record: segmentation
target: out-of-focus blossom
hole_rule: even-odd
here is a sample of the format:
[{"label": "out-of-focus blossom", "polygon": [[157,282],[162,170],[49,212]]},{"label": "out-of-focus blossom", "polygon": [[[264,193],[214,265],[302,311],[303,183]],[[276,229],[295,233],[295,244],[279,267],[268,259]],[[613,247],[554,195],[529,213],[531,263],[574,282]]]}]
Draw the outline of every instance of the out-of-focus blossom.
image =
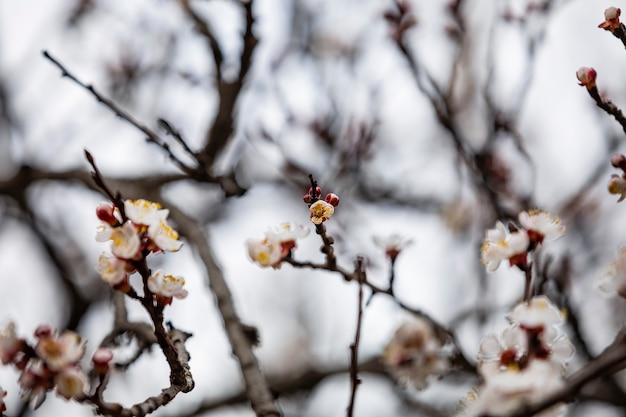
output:
[{"label": "out-of-focus blossom", "polygon": [[63,369],[77,364],[85,353],[85,342],[77,333],[70,331],[66,331],[58,337],[54,334],[40,338],[35,348],[38,357],[44,361],[48,369],[55,371],[59,371]]},{"label": "out-of-focus blossom", "polygon": [[18,381],[21,389],[21,396],[24,401],[30,401],[32,408],[36,409],[42,404],[46,397],[46,393],[48,390],[53,388],[53,383],[50,381],[49,374],[42,360],[38,359],[33,359],[28,362]]},{"label": "out-of-focus blossom", "polygon": [[6,365],[12,362],[22,349],[24,345],[24,340],[16,336],[16,326],[13,321],[9,321],[0,331],[0,359],[3,365]]},{"label": "out-of-focus blossom", "polygon": [[511,311],[507,317],[511,323],[518,324],[523,328],[530,329],[539,327],[544,328],[562,323],[563,316],[558,308],[551,303],[547,297],[543,296],[533,297],[529,302],[523,302],[519,304]]},{"label": "out-of-focus blossom", "polygon": [[76,367],[68,367],[64,369],[54,377],[54,383],[56,387],[56,393],[68,400],[74,398],[79,398],[85,395],[89,385],[86,376],[83,371]]},{"label": "out-of-focus blossom", "polygon": [[281,243],[268,238],[262,239],[257,239],[251,238],[246,241],[246,244],[250,258],[259,265],[263,267],[270,267],[278,268],[283,258]]},{"label": "out-of-focus blossom", "polygon": [[376,245],[384,250],[387,257],[393,260],[395,260],[402,250],[412,245],[414,240],[395,233],[387,236],[374,236],[373,240]]},{"label": "out-of-focus blossom", "polygon": [[538,210],[532,210],[528,212],[522,211],[519,215],[519,221],[522,226],[526,228],[531,242],[538,244],[541,244],[544,240],[549,241],[557,239],[564,235],[566,229],[557,216],[553,216],[544,211]]},{"label": "out-of-focus blossom", "polygon": [[266,233],[266,237],[271,240],[282,243],[285,242],[294,241],[299,238],[303,238],[309,235],[310,229],[296,223],[285,222],[277,226],[271,227]]},{"label": "out-of-focus blossom", "polygon": [[508,260],[513,265],[523,266],[525,262],[525,257],[530,241],[527,233],[521,231],[517,231],[509,233],[502,222],[498,221],[495,228],[487,231],[481,251],[481,260],[486,267],[488,271],[492,272],[496,270],[502,261]]},{"label": "out-of-focus blossom", "polygon": [[618,202],[623,201],[626,197],[626,179],[622,176],[616,174],[612,174],[608,184],[608,189],[609,193],[620,196]]},{"label": "out-of-focus blossom", "polygon": [[318,200],[310,206],[310,219],[314,224],[318,225],[330,219],[334,212],[334,206],[322,200]]},{"label": "out-of-focus blossom", "polygon": [[133,267],[125,260],[102,253],[99,258],[96,270],[104,281],[108,283],[111,287],[116,288],[127,282],[128,274]]},{"label": "out-of-focus blossom", "polygon": [[148,278],[147,285],[151,292],[153,292],[156,297],[158,302],[162,305],[166,305],[171,304],[173,296],[179,299],[184,299],[189,293],[183,288],[185,281],[183,278],[163,273],[162,271],[158,270]]},{"label": "out-of-focus blossom", "polygon": [[[559,371],[555,364],[547,361],[532,361],[527,367],[521,370],[512,369],[489,376],[482,387],[478,391],[476,396],[471,400],[466,402],[466,408],[458,415],[464,417],[477,417],[487,415],[507,415],[525,405],[537,403],[563,387],[564,383]],[[563,415],[565,408],[561,405],[557,405],[540,413],[536,417],[557,417]]]},{"label": "out-of-focus blossom", "polygon": [[428,322],[420,318],[416,318],[411,321],[403,324],[397,329],[382,355],[382,361],[394,378],[403,384],[411,385],[418,390],[425,389],[428,385],[428,380],[432,377],[437,377],[442,375],[450,369],[449,361],[443,351],[443,347]]},{"label": "out-of-focus blossom", "polygon": [[492,334],[485,336],[481,342],[478,355],[479,365],[479,369],[485,378],[489,375],[495,373],[505,370],[510,367],[519,368],[519,363],[524,357],[526,353],[527,337],[526,333],[518,326],[513,326],[508,328],[503,332],[502,337]]},{"label": "out-of-focus blossom", "polygon": [[151,224],[148,228],[148,234],[158,249],[165,251],[175,252],[181,249],[182,244],[179,240],[179,234],[173,229],[169,225],[164,219]]},{"label": "out-of-focus blossom", "polygon": [[112,253],[116,256],[123,259],[134,259],[140,254],[141,246],[141,241],[134,226],[129,222],[127,222],[119,227],[113,228],[110,238],[112,242],[111,249]]},{"label": "out-of-focus blossom", "polygon": [[605,21],[601,23],[598,27],[612,32],[616,29],[620,28],[621,24],[619,17],[621,13],[621,9],[614,7],[610,7],[605,10],[604,14],[605,18]]},{"label": "out-of-focus blossom", "polygon": [[606,273],[598,279],[597,284],[598,289],[603,293],[607,295],[612,295],[616,293],[626,299],[626,246],[620,249],[617,260],[608,266]]},{"label": "out-of-focus blossom", "polygon": [[580,67],[576,73],[577,78],[580,86],[585,86],[588,90],[596,87],[596,81],[597,75],[596,71],[592,68],[586,67]]}]

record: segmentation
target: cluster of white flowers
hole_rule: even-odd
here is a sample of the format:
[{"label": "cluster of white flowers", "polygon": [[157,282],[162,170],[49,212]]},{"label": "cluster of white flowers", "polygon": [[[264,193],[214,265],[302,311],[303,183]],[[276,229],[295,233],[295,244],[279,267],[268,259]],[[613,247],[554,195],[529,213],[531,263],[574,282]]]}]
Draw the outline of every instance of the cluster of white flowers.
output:
[{"label": "cluster of white flowers", "polygon": [[412,320],[401,325],[396,331],[383,353],[381,360],[393,377],[400,383],[404,385],[409,385],[418,390],[424,390],[428,385],[429,379],[440,376],[450,369],[450,363],[444,352],[442,343],[436,336],[431,326],[426,320],[417,317]]},{"label": "cluster of white flowers", "polygon": [[66,399],[79,398],[85,395],[88,389],[88,380],[80,365],[80,361],[85,354],[85,341],[76,333],[69,331],[59,334],[49,326],[45,325],[39,326],[35,332],[36,342],[34,347],[30,346],[26,340],[17,337],[14,322],[9,322],[0,332],[0,354],[3,364],[13,364],[21,373],[19,380],[23,398],[32,402],[34,408],[38,407],[45,399],[47,392],[54,389],[56,393]]},{"label": "cluster of white flowers", "polygon": [[[574,347],[559,326],[563,323],[563,317],[559,310],[544,296],[538,296],[516,306],[507,317],[511,325],[500,335],[488,335],[483,339],[478,356],[479,362],[479,371],[484,381],[483,385],[473,393],[473,399],[465,401],[465,408],[459,416],[468,417],[487,415],[505,415],[526,404],[536,403],[561,388],[564,383],[562,376],[568,362],[574,354]],[[562,415],[565,406],[559,405],[540,413],[542,417],[554,417]]]},{"label": "cluster of white flowers", "polygon": [[246,242],[247,249],[250,259],[262,267],[272,267],[276,269],[280,268],[281,262],[296,246],[296,239],[306,237],[310,233],[310,229],[295,223],[283,223],[279,225],[271,228],[265,233],[265,237],[262,239],[249,238]]},{"label": "cluster of white flowers", "polygon": [[[102,222],[97,231],[96,240],[100,242],[111,241],[111,255],[104,253],[100,255],[96,269],[100,274],[103,280],[115,289],[126,292],[130,290],[129,275],[136,270],[132,262],[140,260],[151,253],[167,251],[178,251],[182,246],[178,233],[166,222],[170,211],[162,208],[158,203],[140,199],[141,200],[125,200],[124,205],[124,210],[127,220],[123,223],[119,210],[110,204],[102,204],[98,206],[96,212],[98,217]],[[148,278],[148,288],[153,292],[158,303],[162,305],[171,304],[172,297],[181,298],[187,297],[187,291],[182,288],[185,282],[182,278],[169,275],[159,271]]]},{"label": "cluster of white flowers", "polygon": [[498,221],[495,228],[487,230],[481,253],[481,259],[488,271],[492,272],[496,270],[502,261],[509,261],[510,265],[524,269],[527,265],[527,254],[543,242],[557,239],[565,233],[565,226],[561,224],[560,219],[546,212],[538,210],[533,210],[529,212],[521,212],[518,217],[521,228],[513,226],[507,229],[502,222]]}]

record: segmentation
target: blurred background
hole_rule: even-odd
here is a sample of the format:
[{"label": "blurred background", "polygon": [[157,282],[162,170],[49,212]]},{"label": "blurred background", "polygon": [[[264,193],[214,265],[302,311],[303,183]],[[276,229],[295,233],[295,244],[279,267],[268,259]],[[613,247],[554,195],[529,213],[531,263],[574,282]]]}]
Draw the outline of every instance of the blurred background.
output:
[{"label": "blurred background", "polygon": [[[597,27],[607,6],[622,6],[618,1],[435,0],[253,0],[255,48],[247,50],[245,6],[235,0],[191,0],[190,9],[211,29],[220,58],[181,0],[76,0],[0,1],[0,323],[16,320],[19,335],[30,336],[40,323],[78,330],[87,340],[88,357],[113,324],[112,292],[93,269],[100,253],[108,247],[94,240],[97,204],[107,200],[78,178],[89,169],[82,151],[90,150],[104,176],[130,198],[162,195],[164,202],[182,209],[206,229],[244,322],[258,327],[262,344],[256,351],[266,374],[293,387],[278,398],[286,416],[344,416],[349,394],[349,348],[356,326],[357,286],[336,274],[282,266],[281,270],[261,269],[249,260],[244,243],[250,237],[261,238],[269,227],[290,220],[312,227],[302,198],[309,186],[307,174],[313,174],[324,192],[336,192],[342,201],[326,228],[334,240],[339,264],[350,270],[357,254],[366,258],[368,279],[385,288],[390,266],[372,237],[399,234],[415,242],[401,253],[396,264],[395,293],[401,302],[427,313],[454,332],[465,355],[474,360],[481,337],[506,326],[505,314],[523,294],[523,274],[504,265],[489,275],[479,260],[484,232],[499,220],[515,220],[519,211],[540,208],[559,216],[568,229],[564,238],[544,245],[537,264],[548,283],[547,295],[577,320],[566,327],[578,351],[570,369],[576,369],[612,341],[626,314],[624,300],[601,297],[594,287],[626,239],[626,207],[606,191],[612,153],[626,151],[622,127],[598,108],[574,75],[581,65],[596,68],[600,93],[622,108],[626,107],[626,53],[620,41]],[[225,401],[241,392],[241,376],[206,281],[208,275],[189,244],[179,252],[151,257],[150,266],[185,278],[189,296],[166,309],[166,319],[194,336],[187,342],[196,387],[153,415],[160,416],[252,416],[247,404]],[[214,173],[232,176],[247,192],[228,198],[218,185],[183,178],[165,152],[71,81],[41,55],[45,49],[76,76],[110,98],[143,123],[167,137],[157,121],[160,117],[177,129],[194,151],[205,147],[223,110],[232,120],[232,128],[209,162]],[[401,386],[375,365],[357,393],[356,416],[449,416],[476,379],[443,379],[418,393]],[[104,398],[128,405],[155,394],[168,384],[168,370],[161,353],[154,348],[126,372],[115,373]],[[374,364],[397,327],[411,316],[390,297],[375,296],[364,310],[360,361]],[[18,372],[4,366],[0,370],[9,416],[90,416],[92,410],[51,395],[38,411],[28,410],[19,399]],[[625,416],[620,405],[581,401],[568,415]],[[322,261],[319,237],[312,232],[294,251],[295,259]],[[129,301],[130,318],[146,320],[145,312]],[[172,141],[172,153],[192,164],[182,148]],[[322,376],[313,382],[300,377],[314,370]],[[250,68],[242,57],[251,52]]]}]

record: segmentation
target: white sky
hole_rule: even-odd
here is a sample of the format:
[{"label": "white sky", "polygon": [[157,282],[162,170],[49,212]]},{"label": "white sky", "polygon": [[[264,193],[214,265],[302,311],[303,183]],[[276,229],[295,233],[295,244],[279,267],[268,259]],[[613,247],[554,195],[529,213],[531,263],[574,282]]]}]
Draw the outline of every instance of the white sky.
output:
[{"label": "white sky", "polygon": [[[316,174],[324,191],[339,192],[342,201],[328,227],[335,240],[340,263],[349,268],[355,255],[364,254],[371,261],[370,279],[384,284],[387,274],[384,258],[370,237],[401,232],[417,242],[398,259],[396,291],[401,299],[445,322],[478,303],[507,306],[521,295],[522,276],[504,267],[488,277],[488,292],[478,289],[478,250],[486,225],[473,188],[457,176],[458,163],[448,136],[435,122],[430,104],[418,90],[404,60],[390,42],[381,15],[390,3],[382,0],[301,0],[302,13],[314,16],[292,41],[289,0],[256,0],[256,34],[260,39],[246,87],[238,105],[238,128],[231,148],[220,163],[224,169],[241,164],[242,179],[251,189],[245,196],[227,201],[209,232],[244,321],[260,327],[263,344],[257,351],[266,371],[281,372],[299,364],[346,363],[355,323],[356,287],[333,275],[284,267],[279,271],[259,269],[247,259],[243,242],[249,237],[261,237],[269,226],[288,220],[306,224],[309,216],[300,196],[306,192],[281,179],[286,157]],[[10,142],[0,136],[0,179],[22,163],[60,170],[86,166],[82,149],[90,149],[105,176],[125,176],[176,171],[159,149],[144,143],[142,135],[118,119],[85,92],[61,77],[58,70],[40,56],[45,48],[82,79],[107,93],[106,68],[126,52],[148,67],[168,60],[169,72],[144,79],[124,106],[151,127],[162,116],[179,128],[194,148],[200,147],[217,102],[209,80],[214,71],[204,40],[195,34],[176,2],[161,0],[96,0],[97,10],[74,28],[64,26],[73,1],[0,1],[0,75],[6,83],[22,129],[11,132]],[[534,75],[517,121],[535,172],[505,137],[496,149],[510,167],[515,188],[530,193],[540,207],[557,212],[600,163],[606,165],[606,174],[593,187],[576,219],[585,218],[585,234],[573,232],[545,250],[550,254],[574,253],[575,299],[595,351],[607,345],[621,320],[613,314],[611,302],[594,293],[592,283],[626,240],[626,209],[604,190],[611,171],[606,152],[608,136],[624,134],[610,116],[600,113],[574,76],[579,66],[595,66],[600,90],[621,107],[626,107],[626,54],[620,41],[598,28],[605,8],[621,2],[557,1],[533,63]],[[188,342],[196,388],[154,415],[170,415],[207,397],[213,398],[237,390],[239,377],[201,268],[187,246],[179,253],[160,256],[160,266],[186,278],[190,296],[167,309],[168,319],[195,336]],[[33,238],[19,225],[4,221],[0,229],[0,272],[4,302],[0,303],[0,322],[16,318],[19,332],[27,336],[41,322],[62,323],[62,297]],[[476,96],[488,81],[497,106],[510,110],[529,69],[525,50],[526,34],[516,26],[491,25],[505,4],[522,11],[521,1],[468,0],[468,27],[476,40],[466,69],[479,83],[469,89]],[[359,173],[373,187],[385,187],[408,199],[431,199],[458,206],[470,223],[466,233],[451,232],[440,213],[358,198],[350,177],[336,177],[346,157],[320,143],[307,127],[321,117],[337,113],[342,132],[337,149],[352,149],[351,124],[377,119],[380,128],[369,159],[362,162]],[[105,247],[92,240],[96,225],[94,206],[103,199],[74,187],[45,184],[30,193],[39,217],[71,229],[71,235],[91,264]],[[443,30],[449,23],[444,1],[413,1],[419,24],[409,35],[413,50],[437,82],[447,81],[455,47]],[[142,359],[126,374],[113,379],[106,397],[127,404],[157,393],[168,381],[160,356]],[[225,52],[225,74],[233,74],[242,48],[237,36],[243,24],[238,8],[226,1],[192,2],[213,25]],[[376,298],[364,315],[362,357],[376,356],[406,315],[388,300]],[[387,381],[366,378],[358,397],[358,417],[404,415]],[[343,377],[319,385],[302,416],[344,416],[349,382]],[[173,186],[167,197],[188,211],[201,216],[221,202],[205,186]],[[101,305],[92,310],[81,327],[92,349],[107,331],[111,316],[110,306]],[[89,416],[91,411],[50,396],[37,415]],[[479,104],[463,114],[470,141],[477,147],[484,139],[484,118]],[[16,372],[1,368],[0,385],[8,391],[9,414],[17,405]],[[321,259],[313,232],[296,250],[297,259]],[[465,352],[472,357],[481,335],[461,328]],[[486,41],[493,32],[495,73],[487,82]],[[298,42],[310,38],[310,56],[299,52]],[[340,54],[351,47],[355,52],[354,66]],[[594,416],[618,416],[607,409],[594,411]],[[496,331],[504,322],[495,318],[489,330]],[[180,74],[192,74],[198,83],[187,82]],[[234,410],[232,416],[252,415]]]}]

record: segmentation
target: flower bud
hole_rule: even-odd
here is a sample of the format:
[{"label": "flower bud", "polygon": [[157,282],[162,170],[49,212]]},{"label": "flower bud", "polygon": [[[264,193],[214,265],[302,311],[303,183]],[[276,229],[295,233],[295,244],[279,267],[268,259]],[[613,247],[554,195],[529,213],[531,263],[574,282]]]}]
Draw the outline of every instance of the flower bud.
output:
[{"label": "flower bud", "polygon": [[113,358],[113,354],[111,350],[107,348],[98,348],[94,353],[92,359],[94,370],[97,374],[102,375],[106,374],[109,370],[109,365]]},{"label": "flower bud", "polygon": [[114,214],[115,209],[113,205],[106,203],[102,203],[97,206],[96,210],[96,214],[99,219],[104,222],[111,226],[115,226],[119,223]]},{"label": "flower bud", "polygon": [[593,68],[585,67],[581,67],[576,73],[577,78],[580,82],[579,85],[584,86],[588,89],[594,88],[597,85],[595,84],[597,73]]},{"label": "flower bud", "polygon": [[312,200],[312,196],[309,194],[307,194],[303,196],[303,200],[306,204],[310,204]]},{"label": "flower bud", "polygon": [[618,202],[623,201],[626,197],[626,180],[622,177],[613,173],[607,187],[610,194],[620,195]]},{"label": "flower bud", "polygon": [[625,171],[626,171],[626,157],[622,154],[616,154],[611,157],[611,163],[615,168],[619,168]]},{"label": "flower bud", "polygon": [[42,324],[37,327],[35,331],[35,337],[40,338],[38,339],[50,337],[53,333],[53,329],[50,325],[46,324]]},{"label": "flower bud", "polygon": [[308,194],[313,197],[318,198],[321,196],[322,191],[320,187],[316,187],[315,191],[315,195],[313,195],[313,190],[311,186],[308,191]]},{"label": "flower bud", "polygon": [[605,18],[605,21],[601,23],[598,27],[612,32],[620,27],[621,23],[619,17],[621,13],[621,9],[614,7],[610,7],[605,10],[604,14]]},{"label": "flower bud", "polygon": [[336,194],[332,193],[328,193],[325,198],[325,201],[330,204],[334,207],[337,207],[339,203],[339,198]]}]

